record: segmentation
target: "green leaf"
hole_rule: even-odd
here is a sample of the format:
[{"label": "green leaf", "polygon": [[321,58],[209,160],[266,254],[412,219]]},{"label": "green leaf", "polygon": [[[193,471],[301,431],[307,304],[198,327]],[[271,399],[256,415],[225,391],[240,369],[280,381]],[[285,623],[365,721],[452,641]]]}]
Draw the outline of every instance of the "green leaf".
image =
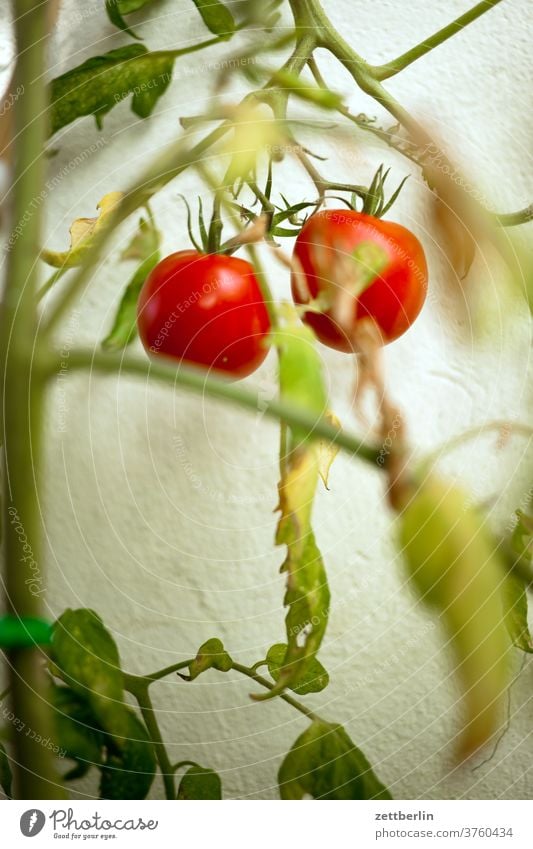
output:
[{"label": "green leaf", "polygon": [[[116,644],[100,618],[94,611],[86,609],[67,609],[55,623],[51,650],[52,672],[63,679],[88,709],[92,726],[95,731],[100,727],[105,734],[106,761],[102,766],[101,790],[102,798],[129,799],[145,798],[151,785],[155,771],[155,753],[144,726],[134,712],[124,703],[123,678]],[[73,746],[82,744],[78,738],[71,742]],[[74,734],[71,725],[67,732]]]},{"label": "green leaf", "polygon": [[121,254],[121,260],[136,259],[143,261],[153,256],[159,249],[161,241],[161,234],[157,227],[149,209],[149,215],[148,219],[140,218],[138,228],[130,242]]},{"label": "green leaf", "polygon": [[[139,38],[134,31],[130,29],[123,17],[124,12],[121,11],[121,3],[117,0],[106,0],[106,11],[109,19],[115,26],[128,34],[135,39]],[[145,1],[149,3],[149,0]]]},{"label": "green leaf", "polygon": [[[310,442],[311,433],[301,428],[291,428],[289,432],[288,456],[282,459],[283,474],[279,486],[279,507],[281,514],[276,533],[276,544],[287,546],[287,554],[280,571],[287,573],[287,587],[284,603],[289,608],[286,617],[287,651],[275,685],[267,694],[253,695],[258,701],[272,698],[288,687],[294,688],[308,679],[311,667],[324,635],[329,611],[330,597],[325,569],[311,526],[311,512],[319,475],[318,449],[316,443]],[[327,412],[327,400],[321,365],[312,331],[305,327],[290,325],[273,333],[273,341],[278,347],[280,366],[280,396],[296,406],[316,414],[317,420]]]},{"label": "green leaf", "polygon": [[136,715],[130,708],[123,705],[120,711],[114,715],[114,734],[107,738],[107,758],[102,770],[100,789],[100,797],[104,799],[144,799],[148,795],[155,774],[156,764],[154,749],[144,726]]},{"label": "green leaf", "polygon": [[[528,623],[528,601],[525,581],[515,573],[511,572],[505,580],[502,592],[506,627],[514,645],[524,651],[529,653],[533,652],[533,642]],[[517,522],[511,538],[511,546],[524,564],[531,565],[532,560],[533,518],[521,511],[516,511]]]},{"label": "green leaf", "polygon": [[517,522],[511,538],[511,545],[514,551],[525,565],[530,566],[533,561],[533,517],[520,510],[516,511]]},{"label": "green leaf", "polygon": [[177,799],[184,800],[222,800],[222,789],[221,780],[219,776],[214,770],[197,766],[192,766],[185,774],[182,778],[178,789]]},{"label": "green leaf", "polygon": [[116,0],[116,4],[119,10],[122,15],[127,15],[139,10],[144,7],[151,4],[155,0]]},{"label": "green leaf", "polygon": [[123,703],[123,679],[117,647],[112,637],[97,614],[90,609],[67,610],[54,623],[51,658],[56,668],[54,671],[70,686],[72,690],[84,699],[91,708],[102,726],[106,728],[106,718],[112,715],[115,708]]},{"label": "green leaf", "polygon": [[316,719],[302,735],[300,735],[282,763],[278,776],[281,798],[285,800],[299,800],[309,795],[315,799],[348,800],[391,799],[389,792],[376,776],[364,755],[353,743],[343,727]]},{"label": "green leaf", "polygon": [[458,675],[463,689],[465,724],[459,755],[462,759],[475,751],[489,739],[499,727],[505,694],[509,681],[509,642],[504,623],[501,591],[506,573],[497,545],[488,531],[483,518],[472,506],[470,496],[454,485],[427,473],[400,515],[401,540],[412,585],[428,605],[437,610],[455,654]]},{"label": "green leaf", "polygon": [[[318,420],[327,413],[327,395],[325,387],[322,364],[317,349],[313,332],[306,326],[291,324],[276,331],[272,334],[273,343],[278,346],[279,360],[279,381],[281,398],[306,411],[316,414]],[[291,429],[292,438],[291,449],[299,447],[302,442],[306,442],[313,434],[296,427]]]},{"label": "green leaf", "polygon": [[0,784],[6,796],[10,799],[12,791],[12,776],[9,759],[4,745],[0,742]]},{"label": "green leaf", "polygon": [[[318,659],[312,658],[305,668],[305,675],[299,677],[298,684],[288,685],[294,692],[300,695],[322,691],[329,684],[329,675]],[[288,646],[282,643],[273,645],[269,650],[266,657],[269,673],[274,680],[278,681],[281,675],[285,662]]]},{"label": "green leaf", "polygon": [[112,351],[121,350],[127,346],[137,337],[137,304],[140,292],[148,275],[161,259],[159,248],[160,240],[160,233],[151,222],[141,219],[137,233],[128,247],[122,254],[122,259],[139,258],[143,260],[131,278],[124,292],[116,313],[112,327],[109,333],[102,342],[102,346],[105,350]]},{"label": "green leaf", "polygon": [[236,26],[233,16],[227,7],[218,0],[193,0],[207,28],[213,33],[217,35],[230,37],[235,31]]},{"label": "green leaf", "polygon": [[99,56],[92,57],[82,64],[53,80],[51,84],[51,135],[81,116],[94,115],[99,127],[103,118],[118,102],[132,94],[132,111],[141,118],[146,118],[151,114],[159,97],[165,92],[171,80],[174,58],[163,52],[150,53],[143,44],[130,44]]},{"label": "green leaf", "polygon": [[76,761],[76,767],[65,776],[66,780],[82,777],[93,765],[99,766],[102,762],[104,741],[104,734],[97,721],[86,702],[70,688],[62,686],[53,685],[51,692],[51,701],[53,708],[53,719],[55,730],[55,737],[60,757],[67,757]]},{"label": "green leaf", "polygon": [[505,578],[502,590],[505,624],[513,645],[525,652],[533,653],[533,642],[528,623],[528,602],[525,582],[520,576],[511,573]]},{"label": "green leaf", "polygon": [[44,285],[45,291],[56,283],[61,272],[71,267],[76,267],[83,264],[87,254],[91,249],[101,230],[109,226],[111,217],[115,213],[124,196],[121,192],[109,192],[97,203],[98,216],[91,218],[79,218],[74,220],[69,229],[70,241],[70,247],[65,251],[55,251],[43,248],[40,253],[40,257],[48,264],[59,269],[59,273],[50,278]]},{"label": "green leaf", "polygon": [[214,669],[225,672],[232,668],[232,660],[228,653],[226,652],[222,643],[218,638],[212,638],[204,643],[200,648],[196,657],[189,665],[189,680],[193,680],[208,669]]}]

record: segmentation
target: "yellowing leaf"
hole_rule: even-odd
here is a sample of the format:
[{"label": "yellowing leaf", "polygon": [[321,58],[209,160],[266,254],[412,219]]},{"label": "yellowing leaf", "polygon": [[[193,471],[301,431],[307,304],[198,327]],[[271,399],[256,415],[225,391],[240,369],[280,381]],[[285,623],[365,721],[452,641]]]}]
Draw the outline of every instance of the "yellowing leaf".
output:
[{"label": "yellowing leaf", "polygon": [[[329,684],[329,676],[325,668],[317,658],[313,658],[307,666],[305,677],[300,676],[299,682],[289,687],[299,695],[304,695],[321,691]],[[287,651],[287,644],[281,643],[270,647],[267,654],[266,660],[271,677],[276,681],[279,679],[280,673],[284,665]]]},{"label": "yellowing leaf", "polygon": [[[321,478],[326,489],[329,489],[328,482],[330,469],[335,459],[339,452],[340,448],[336,443],[321,439],[318,443],[318,471]],[[341,431],[341,422],[333,412],[329,411],[325,416],[325,420],[334,427]]]},{"label": "yellowing leaf", "polygon": [[102,227],[106,225],[107,219],[121,201],[123,196],[122,192],[110,192],[103,197],[98,204],[99,215],[95,218],[81,218],[74,221],[69,230],[70,236],[70,248],[66,251],[60,252],[43,249],[40,257],[48,264],[57,268],[68,268],[80,265],[83,261],[87,252],[90,248],[94,237]]},{"label": "yellowing leaf", "polygon": [[[284,601],[288,608],[286,619],[287,649],[283,662],[279,668],[275,686],[269,693],[255,698],[263,699],[278,695],[287,687],[294,689],[301,684],[314,660],[325,633],[330,601],[330,596],[325,569],[311,526],[311,513],[319,474],[317,445],[311,441],[312,433],[298,427],[291,429],[287,457],[282,458],[283,473],[279,486],[279,507],[281,514],[276,535],[276,544],[287,546],[287,554],[281,569],[287,576],[287,588]],[[273,336],[280,358],[280,387],[282,399],[290,400],[294,406],[315,414],[318,420],[322,418],[327,402],[320,359],[311,332],[299,326],[290,326],[277,331]]]},{"label": "yellowing leaf", "polygon": [[471,505],[468,494],[435,476],[430,476],[423,481],[401,515],[401,539],[412,584],[426,603],[438,610],[455,653],[457,671],[462,683],[466,716],[460,753],[462,757],[469,755],[486,742],[499,727],[503,697],[508,683],[508,653],[510,644],[505,628],[501,589],[506,572],[496,544],[486,529],[483,519]]}]

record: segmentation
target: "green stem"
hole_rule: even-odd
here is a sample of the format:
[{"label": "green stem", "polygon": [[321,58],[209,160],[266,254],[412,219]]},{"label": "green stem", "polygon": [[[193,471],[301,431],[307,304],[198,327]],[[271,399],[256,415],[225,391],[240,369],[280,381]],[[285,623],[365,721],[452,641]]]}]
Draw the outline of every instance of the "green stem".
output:
[{"label": "green stem", "polygon": [[[274,689],[275,684],[269,681],[255,671],[253,667],[247,667],[233,661],[232,668],[238,672],[253,680],[261,686],[269,690]],[[314,721],[318,719],[317,715],[312,711],[292,697],[285,693],[281,693],[279,697],[288,704],[307,717],[309,720]]]},{"label": "green stem", "polygon": [[504,227],[508,227],[517,226],[530,221],[533,220],[533,204],[530,204],[529,206],[517,212],[497,214],[496,217],[499,224]]},{"label": "green stem", "polygon": [[[191,367],[168,362],[136,358],[122,354],[115,354],[74,348],[69,355],[69,371],[89,370],[107,374],[123,374],[148,379],[153,378],[174,386],[178,385],[200,394],[222,399],[255,412],[262,408],[256,393],[221,378],[208,376],[205,371]],[[375,466],[379,455],[379,450],[362,442],[344,431],[339,431],[322,419],[318,420],[311,413],[280,400],[272,400],[264,410],[264,416],[283,421],[292,426],[306,429],[311,437],[325,439],[339,446],[349,453]],[[47,372],[50,376],[61,369],[61,355],[55,355],[46,362]]]},{"label": "green stem", "polygon": [[228,41],[227,36],[215,36],[211,38],[190,46],[173,50],[168,50],[154,51],[149,55],[162,59],[166,58],[173,59],[179,58],[179,57],[197,52],[214,45]]},{"label": "green stem", "polygon": [[149,693],[149,685],[150,681],[143,677],[124,674],[124,686],[137,700],[145,725],[153,745],[162,776],[167,799],[176,799],[176,794],[174,772],[163,740]]},{"label": "green stem", "polygon": [[172,765],[172,769],[174,773],[181,769],[185,767],[199,767],[200,765],[196,762],[188,760],[184,760]]},{"label": "green stem", "polygon": [[372,66],[371,70],[374,77],[379,80],[384,80],[393,76],[446,41],[499,3],[502,0],[483,0],[474,7],[420,43],[393,60],[380,66]]},{"label": "green stem", "polygon": [[[192,662],[192,659],[178,663],[151,674],[142,676],[124,675],[124,687],[138,699],[138,694],[143,693],[145,688],[151,683],[159,680],[179,670],[188,666]],[[261,661],[253,667],[247,667],[232,660],[232,669],[250,678],[263,687],[270,690],[274,688],[275,684],[257,673],[256,669],[259,665],[263,665],[266,661]],[[315,720],[317,717],[311,710],[291,696],[284,693],[279,697],[311,720]],[[184,761],[180,765],[194,762]],[[171,768],[175,770],[178,764]]]},{"label": "green stem", "polygon": [[143,676],[148,683],[152,683],[179,671],[182,669],[189,667],[193,659],[187,660],[174,664],[156,672]]},{"label": "green stem", "polygon": [[[23,93],[15,105],[15,158],[13,178],[12,226],[25,222],[9,254],[0,330],[3,373],[3,507],[5,535],[3,556],[7,605],[11,613],[20,617],[41,617],[42,567],[40,511],[37,485],[41,456],[41,435],[44,388],[39,375],[32,368],[33,346],[37,327],[35,306],[36,272],[41,230],[40,206],[36,200],[44,183],[45,165],[42,153],[45,144],[48,100],[44,74],[47,31],[48,3],[41,0],[18,0],[14,9],[17,52],[14,86]],[[14,738],[17,796],[26,799],[54,799],[62,796],[52,752],[37,741],[53,736],[42,650],[35,647],[11,650],[8,655],[13,711],[22,727],[32,733],[18,733]],[[22,545],[16,530],[22,528],[31,554]]]},{"label": "green stem", "polygon": [[[305,67],[318,43],[316,33],[312,30],[299,35],[294,50],[279,71],[299,75]],[[277,85],[275,80],[276,74],[274,74],[261,91],[255,93],[256,99],[266,103],[270,106],[276,119],[282,123],[286,118],[288,100],[291,93],[287,87]]]}]

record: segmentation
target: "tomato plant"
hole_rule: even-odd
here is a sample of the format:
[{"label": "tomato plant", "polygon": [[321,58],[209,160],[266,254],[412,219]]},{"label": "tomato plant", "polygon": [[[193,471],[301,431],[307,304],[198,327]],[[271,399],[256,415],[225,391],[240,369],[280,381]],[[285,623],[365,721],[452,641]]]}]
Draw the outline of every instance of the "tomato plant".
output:
[{"label": "tomato plant", "polygon": [[[88,774],[99,780],[91,792],[107,799],[146,799],[158,774],[167,800],[222,799],[224,783],[210,764],[173,760],[159,724],[153,686],[166,677],[195,693],[202,716],[209,716],[204,688],[193,684],[201,674],[245,676],[254,701],[275,700],[280,709],[296,711],[308,723],[279,764],[278,786],[281,799],[391,799],[389,790],[343,726],[320,715],[336,700],[320,697],[332,678],[319,653],[338,599],[329,587],[327,565],[314,532],[314,512],[339,509],[333,493],[314,498],[340,448],[357,464],[357,488],[367,467],[369,488],[379,485],[409,583],[426,606],[425,617],[444,626],[463,694],[458,759],[485,745],[500,727],[501,711],[510,697],[509,652],[533,653],[527,597],[533,583],[531,493],[498,537],[465,489],[440,477],[433,454],[417,463],[406,416],[390,398],[380,347],[359,349],[360,328],[372,321],[385,344],[404,334],[421,313],[430,275],[421,243],[391,207],[409,174],[419,174],[429,216],[424,228],[451,268],[450,300],[459,290],[459,266],[467,271],[476,252],[484,250],[516,282],[530,281],[524,295],[532,303],[530,260],[501,231],[533,220],[533,207],[499,215],[488,209],[432,135],[391,93],[385,83],[497,5],[500,0],[485,0],[385,65],[371,65],[340,35],[318,0],[243,1],[229,7],[219,0],[192,0],[209,37],[177,48],[151,49],[142,41],[152,0],[107,0],[104,8],[121,44],[48,80],[47,32],[59,5],[51,0],[18,0],[14,3],[15,71],[0,117],[9,188],[3,223],[6,271],[0,308],[0,361],[3,384],[1,465],[2,558],[5,613],[0,619],[0,648],[5,652],[8,687],[1,695],[0,785],[6,795],[29,799],[64,798],[72,782]],[[44,600],[46,578],[45,520],[55,478],[42,499],[43,437],[51,435],[46,410],[58,410],[71,374],[159,381],[173,391],[191,391],[243,409],[238,438],[250,441],[243,412],[279,423],[279,480],[268,506],[279,513],[273,543],[286,584],[277,625],[256,655],[241,632],[235,636],[239,659],[218,637],[205,634],[197,651],[180,646],[179,658],[151,672],[125,669],[114,634],[115,574],[101,593],[107,621],[91,608],[65,609],[52,621],[55,599]],[[238,41],[233,58],[193,67],[194,74],[217,70],[206,112],[175,120],[176,139],[147,162],[134,150],[120,148],[130,184],[118,188],[112,171],[95,218],[79,217],[70,226],[70,248],[59,251],[41,244],[44,207],[55,222],[48,171],[72,127],[93,117],[100,135],[108,114],[128,98],[136,120],[144,121],[175,92],[174,67],[184,57],[234,40]],[[194,247],[161,258],[162,232],[170,219],[157,194],[193,167],[214,205],[209,228],[199,212],[200,245],[192,234],[189,206],[187,228]],[[350,354],[362,380],[342,386],[343,400],[364,419],[358,388],[371,388],[373,422],[364,440],[334,413],[316,340]],[[101,266],[119,258],[115,279],[123,282],[105,332],[90,344],[63,319],[83,323],[83,295],[100,305]],[[313,127],[317,110],[352,153],[350,170],[361,182],[328,179],[319,133],[303,144],[303,127]],[[349,74],[355,87],[396,123],[384,127],[372,116],[355,113],[322,75],[318,63],[324,51]],[[405,179],[385,203],[383,164],[371,180],[357,158],[366,137],[376,166],[390,156]],[[277,394],[266,402],[258,386],[237,384],[263,363],[270,347],[277,363]],[[134,559],[157,580],[158,555],[141,549]],[[275,262],[280,299],[271,295],[262,250]],[[238,103],[227,81],[238,74],[252,87]],[[305,190],[286,183],[285,159],[305,178]],[[87,148],[60,170],[59,182],[88,160]],[[504,436],[531,435],[514,417]],[[296,99],[308,113],[303,121],[288,109]],[[386,761],[392,783],[402,787],[395,763]],[[364,520],[350,512],[350,529],[357,533]],[[358,712],[345,715],[359,737]],[[107,141],[100,136],[90,155],[99,156]],[[235,622],[221,610],[220,618],[229,633]],[[205,622],[185,609],[181,622]],[[473,434],[466,430],[449,447],[469,441]],[[104,393],[90,393],[91,405],[105,402]],[[157,498],[150,483],[148,504],[157,511]],[[177,210],[177,196],[169,190],[165,202]],[[85,216],[85,195],[72,195]],[[478,431],[503,428],[483,420]],[[132,632],[122,636],[138,645],[132,616]],[[358,618],[361,628],[372,627],[371,617]],[[157,593],[145,606],[157,613]],[[194,754],[190,738],[177,741]],[[469,297],[465,286],[453,307]],[[341,645],[349,666],[351,645]],[[225,589],[213,594],[222,607]],[[43,263],[55,269],[44,280]],[[130,226],[127,247],[118,246]],[[401,653],[386,658],[397,667]],[[75,431],[76,450],[85,448]],[[86,14],[104,13],[96,4]]]},{"label": "tomato plant", "polygon": [[[354,352],[354,336],[361,319],[370,318],[377,324],[385,342],[391,342],[403,334],[418,316],[426,296],[428,276],[424,250],[414,234],[402,225],[349,209],[328,209],[312,216],[304,226],[296,240],[294,255],[299,264],[298,271],[292,273],[292,291],[295,302],[300,305],[319,300],[317,309],[304,312],[303,319],[315,332],[320,341],[340,351]],[[336,321],[332,311],[339,287],[349,288],[348,274],[352,263],[354,272],[352,279],[353,291],[349,325],[344,327]],[[300,267],[304,280],[303,286],[299,275]]]},{"label": "tomato plant", "polygon": [[141,339],[148,352],[199,365],[239,378],[249,375],[262,363],[268,352],[267,338],[270,330],[270,321],[266,305],[252,265],[243,259],[217,254],[203,254],[190,250],[173,253],[158,263],[148,276],[141,290],[138,305],[138,326]]}]

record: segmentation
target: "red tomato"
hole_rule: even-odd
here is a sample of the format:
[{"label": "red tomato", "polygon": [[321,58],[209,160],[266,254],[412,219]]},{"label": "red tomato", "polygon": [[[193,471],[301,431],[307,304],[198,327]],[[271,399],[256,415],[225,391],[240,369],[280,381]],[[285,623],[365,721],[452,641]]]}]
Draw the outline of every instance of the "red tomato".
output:
[{"label": "red tomato", "polygon": [[242,378],[253,372],[264,360],[268,351],[266,338],[270,331],[270,320],[260,287],[251,264],[241,259],[219,254],[203,254],[193,250],[186,250],[169,255],[154,268],[145,281],[139,297],[137,323],[142,342],[148,352],[211,368],[236,378]]},{"label": "red tomato", "polygon": [[[320,312],[305,312],[303,318],[323,343],[340,351],[353,352],[352,338],[359,320],[369,316],[377,323],[385,342],[390,342],[402,335],[418,316],[425,300],[427,288],[427,265],[421,244],[409,230],[398,224],[354,211],[353,210],[322,210],[308,220],[297,237],[294,254],[301,264],[308,293],[304,292],[296,274],[292,275],[293,298],[297,304],[305,304],[319,297],[323,304]],[[353,296],[353,321],[351,327],[343,328],[332,318],[331,307],[348,262],[361,245],[375,247],[381,259],[379,273],[372,275],[361,293]]]}]

